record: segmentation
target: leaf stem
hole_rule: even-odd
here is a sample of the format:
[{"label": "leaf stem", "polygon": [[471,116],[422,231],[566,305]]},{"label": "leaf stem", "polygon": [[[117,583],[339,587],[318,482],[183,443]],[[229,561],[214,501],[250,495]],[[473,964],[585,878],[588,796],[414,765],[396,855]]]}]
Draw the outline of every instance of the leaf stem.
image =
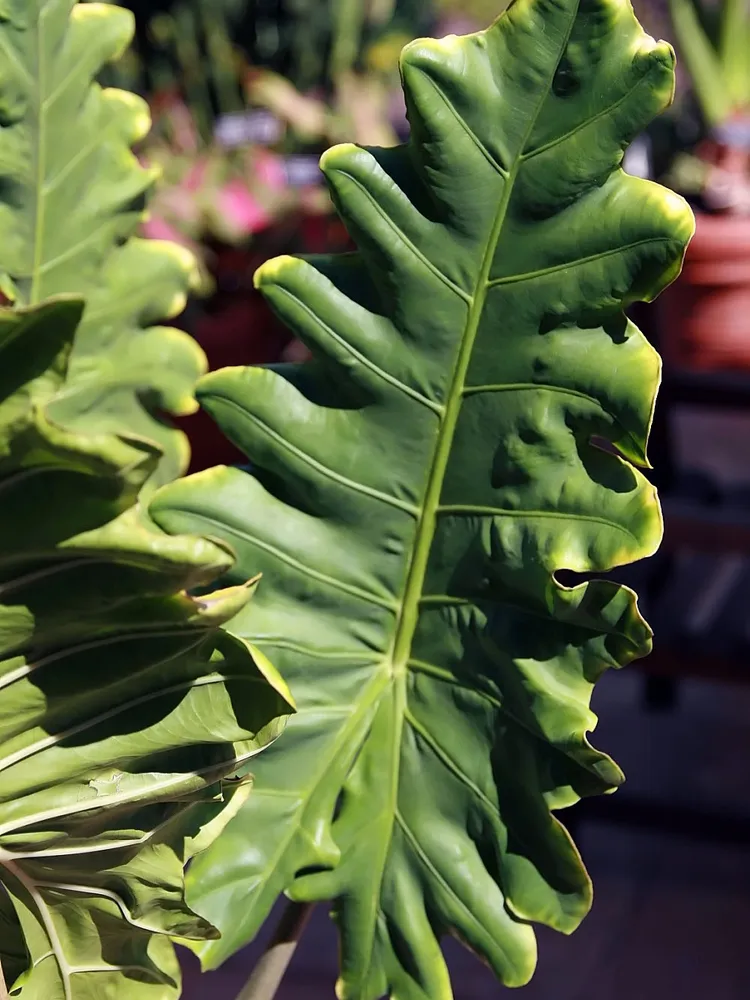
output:
[{"label": "leaf stem", "polygon": [[274,1000],[279,987],[290,964],[300,939],[309,921],[314,904],[289,902],[285,908],[271,941],[236,1000]]}]

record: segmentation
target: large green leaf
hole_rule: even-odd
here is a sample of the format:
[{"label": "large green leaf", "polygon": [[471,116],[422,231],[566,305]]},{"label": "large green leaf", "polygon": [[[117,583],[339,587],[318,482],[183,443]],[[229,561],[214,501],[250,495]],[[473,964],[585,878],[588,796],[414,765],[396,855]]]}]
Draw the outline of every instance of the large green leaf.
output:
[{"label": "large green leaf", "polygon": [[179,971],[168,935],[199,939],[217,933],[185,905],[183,868],[194,851],[207,843],[235,811],[250,786],[225,790],[224,780],[277,736],[289,711],[285,686],[260,654],[218,627],[247,604],[253,588],[244,586],[192,599],[185,590],[205,586],[233,564],[226,548],[196,537],[170,537],[148,522],[135,501],[160,456],[154,445],[139,438],[81,434],[51,422],[45,408],[60,384],[83,304],[64,297],[35,308],[0,311],[0,932],[0,963],[24,1000],[90,1000],[114,996],[161,1000],[179,995]]},{"label": "large green leaf", "polygon": [[157,174],[140,166],[130,147],[149,130],[149,112],[143,100],[123,91],[102,88],[92,82],[104,63],[116,57],[130,40],[134,24],[130,12],[105,4],[77,4],[70,0],[5,0],[0,6],[0,236],[2,246],[0,286],[19,305],[32,305],[63,292],[85,296],[87,307],[70,361],[66,391],[55,405],[56,418],[71,428],[120,431],[124,427],[158,442],[164,454],[152,481],[164,483],[184,471],[189,456],[184,436],[159,418],[160,410],[177,415],[194,411],[194,381],[206,369],[203,353],[187,334],[152,325],[181,311],[194,267],[189,253],[171,244],[141,240],[133,235],[144,214],[144,199]]},{"label": "large green leaf", "polygon": [[652,298],[676,273],[693,223],[678,196],[621,172],[623,149],[672,96],[674,53],[643,34],[626,0],[517,0],[490,30],[466,37],[413,43],[401,60],[413,138],[395,151],[338,146],[323,157],[323,169],[360,252],[336,258],[282,259],[261,267],[257,285],[318,359],[304,369],[235,369],[207,376],[198,397],[252,461],[255,473],[221,468],[157,493],[151,515],[172,530],[198,530],[229,541],[238,551],[237,580],[252,568],[267,573],[257,600],[230,627],[273,655],[301,707],[282,744],[257,763],[255,793],[218,842],[192,867],[188,894],[223,930],[223,938],[197,949],[212,967],[253,936],[282,889],[300,901],[332,898],[342,937],[341,999],[371,1000],[389,991],[400,1000],[448,998],[452,994],[438,939],[450,931],[480,953],[506,985],[526,983],[535,965],[534,920],[569,933],[589,909],[592,889],[576,849],[551,811],[619,785],[621,772],[586,741],[596,722],[588,704],[597,677],[649,651],[650,635],[631,592],[605,580],[562,586],[557,571],[600,572],[655,551],[662,531],[657,498],[641,471],[659,371],[659,357],[621,311],[631,300]]}]

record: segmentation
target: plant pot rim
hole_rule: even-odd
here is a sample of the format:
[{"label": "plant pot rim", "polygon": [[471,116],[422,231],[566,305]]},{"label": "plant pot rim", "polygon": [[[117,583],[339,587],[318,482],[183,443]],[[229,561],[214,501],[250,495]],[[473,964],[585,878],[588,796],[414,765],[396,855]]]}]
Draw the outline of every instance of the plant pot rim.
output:
[{"label": "plant pot rim", "polygon": [[698,210],[694,212],[696,220],[696,230],[688,248],[686,266],[693,262],[710,262],[717,263],[722,260],[750,260],[750,215],[710,214]]}]

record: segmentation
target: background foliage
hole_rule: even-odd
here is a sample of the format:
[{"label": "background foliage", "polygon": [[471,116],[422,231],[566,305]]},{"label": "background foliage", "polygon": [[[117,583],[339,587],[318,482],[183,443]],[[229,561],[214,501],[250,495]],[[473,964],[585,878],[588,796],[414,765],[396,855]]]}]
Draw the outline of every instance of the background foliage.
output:
[{"label": "background foliage", "polygon": [[[50,422],[45,406],[65,379],[65,367],[82,309],[75,299],[56,299],[29,310],[5,310],[0,316],[0,530],[3,536],[0,569],[0,911],[9,928],[0,940],[0,961],[11,984],[18,975],[23,1000],[69,1000],[111,993],[135,998],[178,996],[179,970],[167,935],[196,938],[214,935],[212,927],[183,904],[183,867],[202,839],[204,844],[235,805],[224,793],[221,780],[278,735],[288,710],[284,687],[268,664],[241,641],[217,629],[251,598],[246,586],[194,600],[185,591],[209,583],[233,564],[227,549],[195,537],[170,537],[149,524],[135,502],[160,455],[156,446],[139,438],[70,431]],[[195,803],[209,807],[196,815]]]},{"label": "background foliage", "polygon": [[183,310],[194,262],[179,246],[140,239],[134,235],[144,216],[145,200],[158,175],[141,167],[129,148],[148,132],[150,121],[145,102],[130,93],[100,87],[92,82],[104,64],[124,51],[132,34],[132,14],[104,4],[76,4],[71,0],[12,4],[0,22],[0,43],[4,69],[0,87],[0,114],[4,123],[0,136],[0,282],[7,299],[18,305],[34,305],[59,293],[83,295],[87,304],[68,367],[65,390],[54,403],[55,415],[68,426],[97,431],[126,429],[158,443],[163,453],[150,483],[166,482],[185,470],[189,454],[185,437],[162,419],[160,413],[185,414],[197,408],[192,392],[195,379],[205,368],[205,357],[193,340],[181,332],[152,324]]},{"label": "background foliage", "polygon": [[[0,270],[7,307],[0,312],[0,955],[4,975],[25,1000],[81,1000],[108,995],[161,999],[179,995],[179,969],[169,937],[209,937],[217,931],[184,903],[184,865],[212,839],[249,792],[250,784],[226,779],[278,735],[290,710],[287,688],[261,654],[219,628],[252,598],[252,585],[212,593],[210,584],[234,563],[228,547],[196,537],[170,537],[149,521],[140,501],[154,485],[177,474],[186,465],[186,441],[160,414],[194,409],[193,383],[206,364],[200,349],[184,334],[150,324],[184,304],[192,263],[180,248],[133,238],[154,173],[140,168],[129,148],[150,126],[142,100],[92,83],[103,62],[123,50],[133,28],[129,13],[104,5],[75,5],[69,0],[6,4],[1,11]],[[196,586],[206,595],[199,599],[187,596]]]}]

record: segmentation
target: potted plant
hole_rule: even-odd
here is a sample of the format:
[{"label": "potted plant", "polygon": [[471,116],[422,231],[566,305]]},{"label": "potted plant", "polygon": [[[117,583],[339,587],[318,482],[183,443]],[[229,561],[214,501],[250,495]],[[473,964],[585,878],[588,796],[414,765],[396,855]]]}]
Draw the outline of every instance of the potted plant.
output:
[{"label": "potted plant", "polygon": [[[309,365],[231,368],[199,379],[197,394],[253,467],[217,468],[182,479],[187,449],[164,415],[190,412],[204,359],[188,337],[154,322],[181,309],[192,267],[185,250],[134,236],[153,177],[129,152],[149,124],[142,101],[91,82],[132,31],[131,18],[111,5],[52,0],[29,11],[12,4],[0,22],[0,96],[9,108],[0,146],[0,277],[9,306],[0,317],[0,1000],[177,999],[180,986],[173,941],[192,947],[211,968],[254,936],[280,893],[292,895],[295,934],[309,905],[331,900],[342,939],[340,998],[450,998],[440,939],[451,932],[482,957],[506,986],[528,982],[536,963],[535,923],[571,932],[591,907],[591,881],[557,811],[621,783],[620,769],[587,740],[596,720],[589,703],[597,678],[649,651],[652,638],[631,591],[597,574],[652,553],[662,537],[658,495],[642,472],[660,365],[655,350],[623,313],[629,302],[652,298],[677,274],[693,220],[681,198],[620,170],[623,150],[672,96],[673,52],[644,35],[627,0],[519,0],[485,33],[410,44],[400,59],[412,136],[394,149],[341,145],[324,154],[322,167],[357,252],[267,261],[255,277],[260,293],[314,354]],[[245,997],[269,1000],[291,947],[286,941],[261,968]],[[574,587],[557,578],[563,569],[584,575]],[[289,688],[300,709],[272,749],[291,711]]]},{"label": "potted plant", "polygon": [[725,0],[713,9],[703,0],[669,0],[676,44],[692,83],[692,87],[706,131],[693,150],[677,154],[664,180],[691,200],[696,213],[696,232],[689,247],[682,276],[662,299],[663,345],[667,360],[674,365],[704,369],[750,369],[750,10],[745,0]]}]

